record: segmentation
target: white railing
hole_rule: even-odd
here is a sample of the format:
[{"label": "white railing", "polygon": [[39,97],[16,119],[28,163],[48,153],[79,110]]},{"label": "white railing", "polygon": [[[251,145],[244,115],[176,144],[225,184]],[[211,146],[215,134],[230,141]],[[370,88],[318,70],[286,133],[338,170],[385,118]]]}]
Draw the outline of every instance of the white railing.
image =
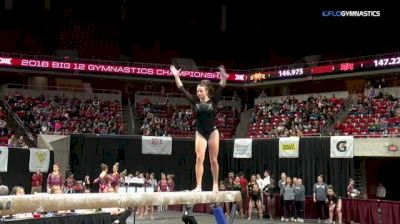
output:
[{"label": "white railing", "polygon": [[96,96],[101,100],[106,100],[114,101],[116,100],[120,102],[122,98],[122,94],[120,90],[98,89],[90,89],[70,87],[48,86],[33,85],[11,84],[5,84],[3,90],[3,95],[8,95],[18,93],[25,95],[31,96],[43,94],[43,95],[48,96],[64,95],[71,98],[88,99],[92,99]]},{"label": "white railing", "polygon": [[133,117],[133,111],[130,96],[128,99],[129,112],[131,121],[132,128],[132,132],[135,133],[135,123]]},{"label": "white railing", "polygon": [[40,136],[41,139],[48,148],[50,150],[54,151],[53,147],[51,145],[43,135],[42,132],[40,132],[38,138]]},{"label": "white railing", "polygon": [[33,85],[17,84],[7,83],[5,87],[15,89],[13,88],[22,89],[33,89],[48,90],[61,91],[80,92],[98,93],[117,94],[121,94],[121,90],[105,89],[91,89],[93,88],[88,89],[76,87],[51,86],[45,85],[44,86],[40,85]]},{"label": "white railing", "polygon": [[[166,101],[166,98],[175,105],[189,105],[189,103],[182,93],[167,93],[155,92],[141,91],[137,91],[135,94],[135,103],[138,103],[147,98],[150,102],[154,104],[158,104]],[[241,98],[233,96],[221,96],[220,103],[225,106],[230,106],[234,107],[241,110],[242,102]]]}]

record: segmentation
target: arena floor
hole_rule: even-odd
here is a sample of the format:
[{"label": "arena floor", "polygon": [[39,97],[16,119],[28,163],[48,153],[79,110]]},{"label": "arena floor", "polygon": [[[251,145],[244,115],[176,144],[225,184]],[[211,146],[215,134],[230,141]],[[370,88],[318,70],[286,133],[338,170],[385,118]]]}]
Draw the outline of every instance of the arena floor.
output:
[{"label": "arena floor", "polygon": [[[155,216],[154,220],[150,220],[150,218],[148,217],[140,219],[136,219],[136,224],[146,224],[150,223],[163,224],[177,224],[182,223],[181,218],[182,213],[181,212],[169,211],[165,211],[167,212],[157,213]],[[235,217],[234,224],[247,224],[252,223],[250,224],[264,223],[262,224],[269,223],[285,223],[287,222],[282,222],[279,220],[275,220],[271,221],[266,219],[262,220],[258,220],[254,215],[254,219],[250,221],[246,219],[241,219],[237,217]],[[198,223],[199,224],[209,224],[216,223],[214,216],[210,215],[211,214],[200,213],[196,213],[196,219]],[[134,222],[133,216],[132,216],[127,219],[127,224],[133,224]],[[304,223],[317,223],[317,221],[315,220],[305,220],[306,222]],[[293,223],[295,222],[290,222]]]}]

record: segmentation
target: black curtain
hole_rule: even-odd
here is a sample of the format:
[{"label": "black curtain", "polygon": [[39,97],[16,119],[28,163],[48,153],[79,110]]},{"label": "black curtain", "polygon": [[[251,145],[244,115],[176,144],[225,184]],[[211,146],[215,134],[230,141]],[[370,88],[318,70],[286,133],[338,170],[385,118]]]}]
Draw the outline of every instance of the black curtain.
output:
[{"label": "black curtain", "polygon": [[[194,139],[174,139],[172,155],[141,155],[141,138],[129,136],[107,136],[85,135],[72,135],[71,140],[71,149],[70,160],[71,168],[77,178],[81,178],[85,175],[89,175],[92,179],[97,177],[100,172],[100,163],[106,163],[110,168],[116,162],[121,162],[120,170],[127,169],[131,174],[137,170],[144,172],[154,171],[158,180],[160,172],[175,173],[175,182],[177,190],[189,189],[194,188],[195,182],[194,166],[195,162]],[[263,140],[253,139],[252,159],[233,159],[233,152],[234,140],[221,140],[219,157],[220,175],[221,181],[230,170],[237,172],[243,171],[248,179],[254,173],[263,173],[265,169],[271,170],[276,179],[280,177],[280,172],[285,172],[290,176],[302,177],[308,195],[312,193],[312,186],[316,181],[317,175],[323,174],[326,183],[331,184],[336,188],[339,195],[346,195],[347,180],[353,176],[353,159],[330,159],[330,138],[302,138],[300,142],[300,157],[296,159],[279,159],[279,153],[278,149],[279,143],[278,139]],[[206,154],[203,184],[205,190],[211,190],[212,180],[208,156]]]},{"label": "black curtain", "polygon": [[[13,148],[9,148],[9,152],[8,165],[7,172],[0,172],[0,177],[2,181],[2,184],[9,186],[10,193],[12,188],[16,186],[20,186],[24,187],[25,191],[27,194],[31,192],[31,178],[33,174],[29,170],[29,165],[30,151],[29,149]],[[54,163],[54,152],[50,150],[50,159],[49,172],[52,172],[52,167]],[[49,173],[43,173],[43,179],[44,177],[43,186],[43,190],[45,191],[47,177]]]},{"label": "black curtain", "polygon": [[[179,189],[190,189],[195,184],[194,173],[194,165],[195,161],[194,146],[194,141],[189,139],[173,140],[173,148],[172,155],[143,155],[141,152],[141,137],[129,136],[109,136],[83,135],[71,135],[70,161],[71,169],[77,179],[82,179],[85,175],[89,175],[92,180],[98,177],[100,170],[100,163],[108,164],[110,173],[114,163],[120,162],[120,172],[126,168],[130,174],[137,171],[146,172],[154,172],[158,181],[161,172],[170,173],[175,175],[175,186],[180,186]],[[209,171],[206,169],[204,178],[207,179]],[[207,161],[204,166],[207,167]],[[96,192],[96,185],[94,189]]]}]

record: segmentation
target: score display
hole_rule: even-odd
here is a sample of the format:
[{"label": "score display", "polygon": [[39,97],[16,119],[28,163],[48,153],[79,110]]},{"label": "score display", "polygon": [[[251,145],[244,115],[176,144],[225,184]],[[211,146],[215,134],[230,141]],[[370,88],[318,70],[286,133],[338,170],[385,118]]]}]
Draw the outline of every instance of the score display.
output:
[{"label": "score display", "polygon": [[337,74],[363,71],[400,67],[400,57],[383,57],[385,58],[380,58],[362,61],[352,61],[335,64],[323,65],[316,66],[310,67],[294,67],[290,69],[284,69],[280,70],[278,69],[270,71],[266,70],[267,71],[256,71],[250,72],[250,76],[248,80],[252,82],[271,80],[284,79],[297,78],[309,76],[317,76]]},{"label": "score display", "polygon": [[[262,70],[243,70],[229,73],[228,81],[240,83],[264,81],[281,79],[292,79],[306,77],[331,75],[336,74],[356,72],[395,68],[400,68],[400,56],[395,56],[382,57],[382,55],[375,58],[370,57],[368,60],[351,60],[329,64],[306,67],[306,65],[290,66],[282,67],[274,69],[270,68],[266,68]],[[59,71],[67,71],[74,72],[74,75],[81,73],[94,73],[106,76],[116,74],[127,76],[156,77],[165,77],[172,76],[167,65],[163,68],[157,67],[152,67],[121,65],[114,65],[80,62],[58,61],[42,60],[22,58],[0,57],[0,67],[26,68],[33,69]],[[201,79],[220,80],[219,73],[211,71],[182,71],[182,77],[192,79]]]}]

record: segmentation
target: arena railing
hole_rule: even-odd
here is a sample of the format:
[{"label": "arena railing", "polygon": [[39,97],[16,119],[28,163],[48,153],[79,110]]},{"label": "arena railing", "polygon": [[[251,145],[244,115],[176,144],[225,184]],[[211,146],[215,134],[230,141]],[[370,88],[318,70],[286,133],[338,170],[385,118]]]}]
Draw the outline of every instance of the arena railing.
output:
[{"label": "arena railing", "polygon": [[26,95],[41,94],[49,96],[61,95],[65,95],[69,97],[78,98],[88,100],[86,99],[91,99],[97,96],[101,100],[109,100],[113,101],[118,100],[116,101],[122,102],[122,93],[120,90],[102,89],[89,89],[73,87],[46,86],[36,85],[13,84],[5,84],[3,89],[4,95],[14,94],[14,93],[18,92],[21,94]]},{"label": "arena railing", "polygon": [[19,126],[20,130],[24,131],[26,135],[29,139],[30,140],[36,145],[36,140],[33,135],[29,129],[30,128],[27,128],[23,122],[16,113],[15,114],[6,100],[2,99],[3,104],[5,107],[10,117],[11,116],[12,116],[17,124]]},{"label": "arena railing", "polygon": [[35,85],[15,84],[9,83],[4,87],[11,89],[35,89],[44,90],[63,91],[78,92],[82,92],[93,93],[93,94],[97,93],[116,94],[120,95],[121,91],[120,90],[106,89],[90,89],[90,92],[86,91],[88,90],[84,88],[72,87],[55,86],[39,85]]},{"label": "arena railing", "polygon": [[133,116],[134,118],[133,113],[133,111],[131,102],[131,98],[129,97],[128,99],[129,113],[131,121],[132,128],[132,132],[135,133],[135,126],[136,128],[135,123]]},{"label": "arena railing", "polygon": [[[182,93],[166,93],[156,92],[140,91],[136,91],[135,96],[135,102],[133,103],[139,103],[143,100],[147,98],[152,104],[156,104],[160,103],[165,102],[165,98],[168,98],[173,104],[178,105],[189,105],[188,101],[186,99],[183,95]],[[242,101],[243,100],[238,97],[232,96],[221,96],[221,100],[220,101],[222,105],[227,106],[231,106],[235,108],[240,109],[242,106]]]},{"label": "arena railing", "polygon": [[[348,135],[348,136],[352,136],[355,138],[396,138],[400,137],[400,134],[378,134],[380,135],[374,134],[368,134],[366,135]],[[324,135],[321,133],[313,133],[311,134],[304,134],[299,138],[327,138],[333,136],[346,136],[346,135],[337,134],[335,135]],[[76,133],[64,132],[40,132],[41,134],[56,135],[67,135],[74,134]],[[97,135],[113,136],[117,136],[115,135],[122,136],[134,136],[138,137],[145,136],[143,135],[138,135],[118,134],[99,134]],[[255,137],[252,139],[279,139],[279,137],[272,137],[269,136],[265,137]],[[194,139],[194,131],[192,136],[182,137],[172,137],[175,139]],[[83,134],[92,135],[96,133],[77,133],[79,134]],[[221,140],[227,140],[234,139],[236,138],[225,138]],[[298,137],[296,136],[290,136],[293,137]]]}]

